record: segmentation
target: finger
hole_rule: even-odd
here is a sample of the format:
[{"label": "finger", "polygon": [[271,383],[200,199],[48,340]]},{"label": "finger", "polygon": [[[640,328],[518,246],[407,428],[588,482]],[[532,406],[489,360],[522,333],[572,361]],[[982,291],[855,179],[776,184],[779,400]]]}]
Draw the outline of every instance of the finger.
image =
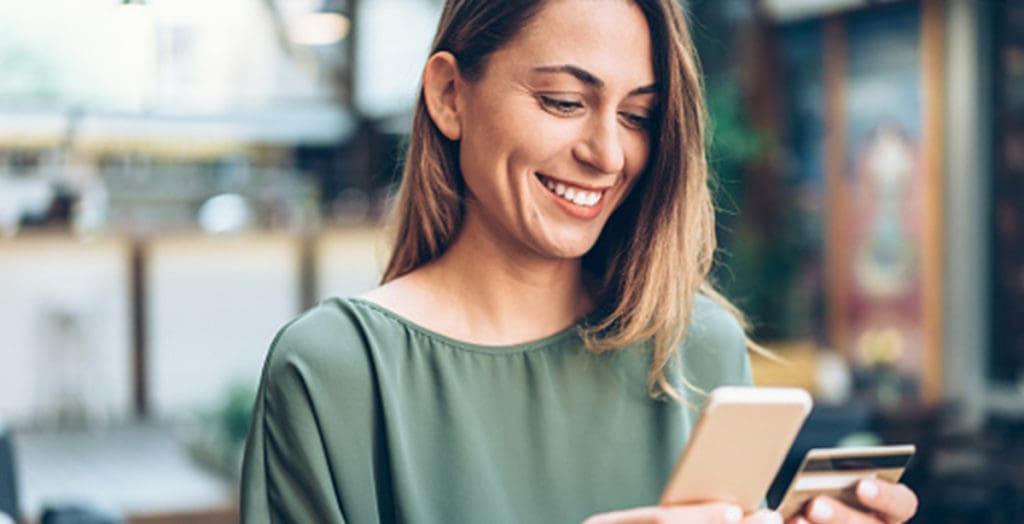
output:
[{"label": "finger", "polygon": [[717,524],[739,524],[743,519],[743,512],[738,506],[727,504],[708,504],[697,506],[677,506],[661,508],[665,512],[662,516],[665,520],[657,520],[656,523],[672,523],[705,522]]},{"label": "finger", "polygon": [[892,523],[897,523],[907,521],[916,513],[918,505],[917,496],[906,486],[902,484],[896,484],[877,479],[865,479],[858,483],[855,490],[858,501],[867,507],[881,514],[886,521]]},{"label": "finger", "polygon": [[786,524],[811,524],[811,522],[807,520],[807,519],[800,515],[797,515],[789,520]]},{"label": "finger", "polygon": [[756,512],[747,516],[742,520],[742,524],[783,524],[782,515],[775,511],[765,509]]},{"label": "finger", "polygon": [[584,524],[658,524],[696,522],[706,522],[710,524],[739,524],[743,517],[742,511],[738,506],[726,504],[704,504],[692,506],[644,507],[595,515],[586,520]]},{"label": "finger", "polygon": [[805,517],[813,524],[881,524],[880,520],[871,515],[860,512],[849,507],[828,496],[818,496],[811,500],[804,512]]}]

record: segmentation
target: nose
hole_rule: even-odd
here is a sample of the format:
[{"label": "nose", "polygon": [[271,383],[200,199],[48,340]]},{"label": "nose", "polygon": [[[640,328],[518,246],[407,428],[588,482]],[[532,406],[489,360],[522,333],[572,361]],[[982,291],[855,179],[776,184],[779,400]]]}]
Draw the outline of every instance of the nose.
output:
[{"label": "nose", "polygon": [[612,115],[592,118],[587,122],[585,131],[574,149],[574,154],[578,160],[592,167],[596,174],[616,174],[621,172],[624,167],[625,157],[620,135],[620,128],[618,124],[617,115],[613,113]]}]

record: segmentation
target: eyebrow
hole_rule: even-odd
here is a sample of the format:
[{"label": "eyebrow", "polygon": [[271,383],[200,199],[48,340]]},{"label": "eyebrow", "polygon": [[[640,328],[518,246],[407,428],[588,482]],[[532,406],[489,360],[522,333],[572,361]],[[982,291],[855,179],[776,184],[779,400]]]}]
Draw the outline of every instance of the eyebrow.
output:
[{"label": "eyebrow", "polygon": [[[546,73],[559,73],[568,74],[576,78],[583,83],[598,89],[602,89],[605,85],[603,81],[584,69],[570,64],[564,64],[553,66],[542,66],[533,68],[533,72]],[[656,93],[656,84],[651,84],[634,89],[629,92],[630,96],[645,94],[652,94]]]}]

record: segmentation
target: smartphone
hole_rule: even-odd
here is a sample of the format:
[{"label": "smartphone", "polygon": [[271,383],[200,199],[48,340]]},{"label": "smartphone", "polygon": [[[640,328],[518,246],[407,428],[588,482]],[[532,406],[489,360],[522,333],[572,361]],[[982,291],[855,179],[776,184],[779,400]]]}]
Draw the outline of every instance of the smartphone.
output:
[{"label": "smartphone", "polygon": [[892,482],[898,482],[916,449],[912,444],[863,447],[810,449],[805,456],[798,471],[791,482],[777,509],[786,520],[801,511],[808,500],[822,494],[831,496],[854,508],[863,509],[856,499],[854,488],[858,481],[865,478],[880,478]]},{"label": "smartphone", "polygon": [[738,387],[729,386],[714,389],[703,408],[686,447],[682,453],[658,503],[664,505],[708,502],[724,502],[738,505],[746,512],[755,511],[763,501],[766,493],[812,406],[811,396],[804,390],[796,388]]}]

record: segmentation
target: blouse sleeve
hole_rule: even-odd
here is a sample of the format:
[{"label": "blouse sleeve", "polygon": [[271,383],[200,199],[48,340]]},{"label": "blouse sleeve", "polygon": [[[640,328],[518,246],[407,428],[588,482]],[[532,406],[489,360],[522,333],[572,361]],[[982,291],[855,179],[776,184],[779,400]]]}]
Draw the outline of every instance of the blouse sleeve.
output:
[{"label": "blouse sleeve", "polygon": [[344,523],[345,519],[333,482],[326,444],[318,422],[304,363],[296,354],[283,347],[280,333],[271,348],[265,365],[254,409],[244,456],[241,489],[241,520],[245,523],[309,522],[328,523]]},{"label": "blouse sleeve", "polygon": [[725,309],[703,295],[698,295],[695,302],[693,316],[684,349],[684,373],[689,369],[688,378],[699,387],[708,392],[717,387],[727,385],[748,386],[753,384],[752,368],[746,344],[746,336],[738,320]]}]

